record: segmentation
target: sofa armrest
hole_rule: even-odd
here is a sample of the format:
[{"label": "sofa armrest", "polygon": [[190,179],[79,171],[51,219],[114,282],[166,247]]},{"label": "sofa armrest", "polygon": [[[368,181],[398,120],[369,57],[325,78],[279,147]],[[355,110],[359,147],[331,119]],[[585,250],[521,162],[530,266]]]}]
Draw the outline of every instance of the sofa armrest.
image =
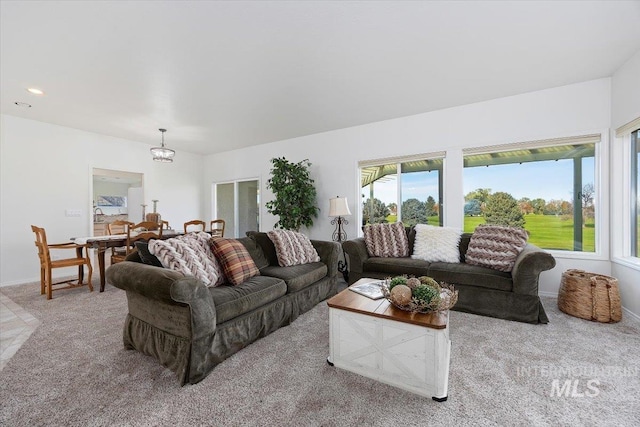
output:
[{"label": "sofa armrest", "polygon": [[363,273],[363,264],[369,257],[364,238],[358,238],[349,240],[342,243],[342,247],[346,255],[348,255],[348,268],[350,272]]},{"label": "sofa armrest", "polygon": [[556,261],[552,255],[536,246],[528,243],[516,260],[512,273],[513,283],[513,293],[538,296],[538,287],[539,275],[542,271],[549,270],[555,267]]},{"label": "sofa armrest", "polygon": [[340,247],[339,243],[330,241],[311,240],[311,242],[320,257],[321,262],[325,263],[327,266],[327,277],[334,277],[338,272],[338,260],[340,252]]},{"label": "sofa armrest", "polygon": [[171,305],[188,305],[191,311],[192,337],[195,338],[215,331],[216,319],[216,312],[214,303],[206,286],[193,276],[185,276],[178,272],[162,268],[134,262],[125,261],[110,266],[106,272],[106,278],[109,283],[118,288],[138,294],[150,300],[159,301]]}]

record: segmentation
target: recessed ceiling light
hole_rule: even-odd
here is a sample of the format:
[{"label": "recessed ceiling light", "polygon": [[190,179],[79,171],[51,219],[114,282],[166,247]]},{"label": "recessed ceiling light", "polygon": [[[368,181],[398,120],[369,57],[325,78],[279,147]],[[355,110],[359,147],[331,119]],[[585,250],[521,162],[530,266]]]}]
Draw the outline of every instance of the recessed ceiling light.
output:
[{"label": "recessed ceiling light", "polygon": [[38,95],[44,95],[44,92],[42,90],[35,88],[27,88],[27,91],[33,94]]},{"label": "recessed ceiling light", "polygon": [[27,108],[31,108],[32,106],[32,105],[27,103],[21,102],[14,102],[15,105],[20,107]]}]

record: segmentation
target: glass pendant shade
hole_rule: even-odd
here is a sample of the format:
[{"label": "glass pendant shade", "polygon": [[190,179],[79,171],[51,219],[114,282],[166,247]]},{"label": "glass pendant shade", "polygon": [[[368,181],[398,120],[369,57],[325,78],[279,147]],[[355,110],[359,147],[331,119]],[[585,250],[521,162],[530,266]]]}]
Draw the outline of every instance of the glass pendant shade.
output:
[{"label": "glass pendant shade", "polygon": [[160,147],[154,147],[150,149],[154,161],[165,162],[173,162],[173,158],[175,154],[175,151],[171,149],[165,147],[164,136],[166,129],[158,129],[162,134],[162,142]]}]

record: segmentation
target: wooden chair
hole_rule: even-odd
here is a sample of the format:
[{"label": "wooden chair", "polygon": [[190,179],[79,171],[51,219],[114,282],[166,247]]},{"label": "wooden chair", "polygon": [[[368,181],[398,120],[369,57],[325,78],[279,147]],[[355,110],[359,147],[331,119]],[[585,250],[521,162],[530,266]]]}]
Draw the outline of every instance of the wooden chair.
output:
[{"label": "wooden chair", "polygon": [[164,220],[161,221],[162,227],[165,230],[170,230],[170,226],[168,221]]},{"label": "wooden chair", "polygon": [[211,232],[211,236],[214,237],[224,237],[225,225],[225,221],[222,219],[215,219],[217,220],[212,220],[210,224]]},{"label": "wooden chair", "polygon": [[125,258],[130,254],[136,251],[135,244],[136,241],[143,241],[147,242],[152,239],[161,239],[163,230],[162,224],[148,221],[144,221],[127,227],[127,241]]},{"label": "wooden chair", "polygon": [[[38,249],[40,263],[41,285],[41,295],[47,293],[47,299],[51,299],[53,290],[68,289],[88,285],[90,291],[94,291],[91,281],[92,271],[92,267],[88,249],[85,245],[79,245],[71,242],[59,244],[48,244],[45,229],[32,225],[31,227],[36,236],[35,244]],[[59,268],[73,267],[78,266],[78,278],[65,280],[54,282],[52,276],[52,269]],[[64,249],[74,249],[76,257],[59,259],[52,260],[50,252],[51,249],[59,250]],[[83,284],[85,264],[88,266],[88,271],[87,282]],[[68,286],[55,288],[53,286],[65,284]],[[84,256],[83,255],[83,249],[87,249]]]},{"label": "wooden chair", "polygon": [[[109,235],[123,234],[127,234],[127,228],[134,225],[133,222],[121,220],[117,220],[107,224],[107,230]],[[127,249],[124,245],[123,247],[113,247],[111,254],[111,265],[122,261],[126,258],[127,253]]]},{"label": "wooden chair", "polygon": [[188,227],[193,226],[199,226],[203,227],[198,231],[205,231],[206,225],[205,221],[199,220],[190,220],[192,221],[185,222],[184,225],[184,230],[185,234],[188,233]]}]

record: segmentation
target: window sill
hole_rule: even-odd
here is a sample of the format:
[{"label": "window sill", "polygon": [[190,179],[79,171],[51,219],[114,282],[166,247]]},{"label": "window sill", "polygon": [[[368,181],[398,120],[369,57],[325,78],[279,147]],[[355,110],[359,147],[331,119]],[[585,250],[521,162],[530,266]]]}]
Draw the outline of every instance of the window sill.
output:
[{"label": "window sill", "polygon": [[612,258],[612,263],[613,263],[627,267],[628,267],[637,271],[640,271],[640,258],[630,257],[620,258],[622,257],[616,257]]},{"label": "window sill", "polygon": [[610,261],[609,258],[597,253],[591,252],[564,251],[555,250],[544,250],[556,258],[565,259],[574,259],[589,260],[606,261]]}]

